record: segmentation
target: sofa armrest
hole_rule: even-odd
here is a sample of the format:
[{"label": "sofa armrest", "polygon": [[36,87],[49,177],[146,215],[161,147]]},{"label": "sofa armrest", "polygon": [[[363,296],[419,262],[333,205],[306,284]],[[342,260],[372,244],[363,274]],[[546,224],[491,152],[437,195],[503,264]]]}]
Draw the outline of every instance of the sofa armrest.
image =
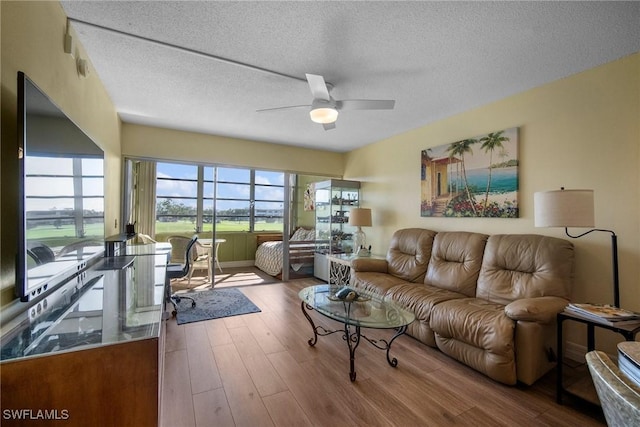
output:
[{"label": "sofa armrest", "polygon": [[373,272],[388,273],[388,265],[386,259],[375,259],[363,258],[359,258],[351,261],[351,267],[354,271],[359,272]]},{"label": "sofa armrest", "polygon": [[533,321],[535,322],[548,323],[555,320],[557,313],[561,312],[568,305],[569,301],[560,297],[549,296],[545,297],[528,298],[517,300],[505,306],[505,314],[510,318],[514,320]]}]

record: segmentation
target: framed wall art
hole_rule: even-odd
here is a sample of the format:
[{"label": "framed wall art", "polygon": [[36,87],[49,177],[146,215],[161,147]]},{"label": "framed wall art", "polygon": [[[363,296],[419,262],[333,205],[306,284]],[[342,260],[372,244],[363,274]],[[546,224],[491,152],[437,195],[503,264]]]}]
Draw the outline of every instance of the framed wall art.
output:
[{"label": "framed wall art", "polygon": [[304,211],[315,211],[314,188],[315,187],[314,183],[308,183],[305,190],[304,195],[303,205]]},{"label": "framed wall art", "polygon": [[427,149],[421,151],[421,217],[486,217],[515,218],[519,217],[518,204],[518,128],[509,128]]}]

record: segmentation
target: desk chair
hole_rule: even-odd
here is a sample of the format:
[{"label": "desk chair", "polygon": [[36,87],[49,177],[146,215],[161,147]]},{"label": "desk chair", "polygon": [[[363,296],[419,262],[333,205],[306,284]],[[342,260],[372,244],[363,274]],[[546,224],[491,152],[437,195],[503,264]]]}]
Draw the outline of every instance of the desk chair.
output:
[{"label": "desk chair", "polygon": [[607,423],[609,427],[626,426],[624,427],[640,426],[640,387],[638,387],[623,373],[619,369],[604,352],[598,351],[591,351],[586,354],[586,358],[588,365],[605,417]]},{"label": "desk chair", "polygon": [[193,273],[196,269],[207,269],[208,278],[210,275],[210,254],[208,248],[205,247],[197,240],[190,253],[185,251],[190,242],[189,238],[181,236],[170,236],[167,241],[171,244],[171,262],[184,264],[186,260],[185,258],[187,253],[189,254],[190,267],[187,275],[188,279],[188,283],[187,286],[190,286],[191,280]]},{"label": "desk chair", "polygon": [[176,278],[181,278],[189,274],[191,270],[192,258],[191,253],[190,253],[197,240],[197,236],[194,235],[191,239],[177,236],[173,236],[168,239],[172,246],[172,258],[175,249],[174,245],[182,247],[182,239],[186,239],[188,242],[184,248],[184,263],[171,263],[167,265],[166,273],[167,281],[167,299],[172,303],[174,310],[171,312],[174,317],[177,313],[177,305],[183,299],[192,300],[192,307],[196,307],[196,303],[193,298],[175,293],[172,293],[170,284],[170,280]]}]

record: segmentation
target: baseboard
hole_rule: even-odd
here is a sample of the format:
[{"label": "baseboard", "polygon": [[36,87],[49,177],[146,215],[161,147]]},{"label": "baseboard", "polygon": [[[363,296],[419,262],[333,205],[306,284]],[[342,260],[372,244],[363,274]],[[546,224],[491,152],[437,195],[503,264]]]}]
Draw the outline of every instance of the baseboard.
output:
[{"label": "baseboard", "polygon": [[582,345],[572,342],[565,342],[563,352],[565,358],[581,363],[585,363],[585,355],[587,351],[586,346]]},{"label": "baseboard", "polygon": [[254,260],[239,260],[241,261],[236,261],[220,262],[220,265],[224,272],[225,266],[226,268],[243,267],[254,266]]},{"label": "baseboard", "polygon": [[[587,352],[587,346],[583,345],[572,342],[565,342],[563,350],[564,358],[580,363],[586,363],[586,359],[585,356]],[[614,355],[607,353],[610,359],[616,363],[617,363],[617,354]]]}]

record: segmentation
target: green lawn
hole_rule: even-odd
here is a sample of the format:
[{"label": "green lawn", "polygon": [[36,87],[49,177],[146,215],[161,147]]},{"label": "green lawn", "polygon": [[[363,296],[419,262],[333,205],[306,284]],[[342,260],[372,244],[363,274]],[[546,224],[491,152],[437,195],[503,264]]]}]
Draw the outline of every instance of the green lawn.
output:
[{"label": "green lawn", "polygon": [[[51,247],[64,246],[73,241],[78,240],[75,236],[75,226],[71,225],[65,225],[58,228],[51,225],[37,227],[27,230],[27,240],[37,240],[46,244]],[[90,239],[94,238],[101,241],[104,240],[104,223],[93,223],[85,225],[85,238]]]},{"label": "green lawn", "polygon": [[[64,246],[70,242],[78,239],[75,236],[75,228],[71,225],[66,225],[59,228],[52,226],[37,227],[32,229],[27,230],[27,240],[39,240],[51,247],[60,247]],[[156,234],[166,236],[174,234],[177,235],[192,235],[195,231],[195,224],[190,221],[179,221],[175,222],[156,222]],[[216,230],[218,233],[223,232],[248,232],[249,228],[249,222],[226,221],[222,221],[216,224]],[[85,226],[86,239],[96,238],[103,241],[104,224],[89,224]],[[256,224],[256,231],[282,232],[282,224],[261,222]],[[212,224],[204,224],[202,233],[212,232]]]},{"label": "green lawn", "polygon": [[[156,222],[156,234],[161,234],[174,233],[180,235],[187,234],[195,232],[195,224],[190,221],[180,221],[176,222]],[[222,221],[216,224],[216,232],[249,232],[249,222],[247,221],[240,222],[236,221]],[[282,232],[282,223],[268,223],[264,222],[256,224],[256,231]],[[202,233],[211,232],[212,230],[212,224],[204,224],[203,227]]]}]

